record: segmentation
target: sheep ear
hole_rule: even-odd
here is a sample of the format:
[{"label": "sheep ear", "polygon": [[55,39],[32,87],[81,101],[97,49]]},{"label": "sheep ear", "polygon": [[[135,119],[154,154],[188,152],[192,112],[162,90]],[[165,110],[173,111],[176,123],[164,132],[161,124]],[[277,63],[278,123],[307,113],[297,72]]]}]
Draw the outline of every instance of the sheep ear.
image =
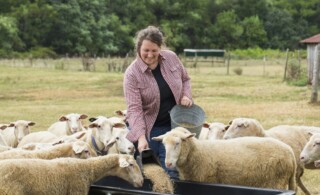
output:
[{"label": "sheep ear", "polygon": [[68,120],[66,116],[61,116],[59,119],[59,121],[67,121]]},{"label": "sheep ear", "polygon": [[230,126],[231,125],[227,125],[225,126],[223,131],[227,131]]},{"label": "sheep ear", "polygon": [[92,117],[90,118],[89,119],[90,122],[93,122],[98,119],[96,117]]},{"label": "sheep ear", "polygon": [[81,146],[78,144],[74,143],[72,146],[72,148],[76,155],[77,154],[78,154],[82,152],[82,150],[83,152],[85,148],[83,147],[85,146]]},{"label": "sheep ear", "polygon": [[228,124],[231,125],[233,121],[234,120],[230,120]]},{"label": "sheep ear", "polygon": [[185,140],[189,138],[197,136],[196,135],[196,133],[186,133],[185,135],[180,138],[183,140]]},{"label": "sheep ear", "polygon": [[0,125],[0,129],[3,130],[7,128],[7,125],[2,125],[1,127]]},{"label": "sheep ear", "polygon": [[88,116],[84,114],[81,114],[79,118],[80,119],[86,119]]},{"label": "sheep ear", "polygon": [[164,137],[164,134],[156,137],[153,137],[152,140],[157,141],[162,141]]},{"label": "sheep ear", "polygon": [[130,165],[124,157],[119,157],[119,166],[123,168],[126,167],[128,167]]},{"label": "sheep ear", "polygon": [[36,123],[32,121],[29,121],[28,124],[30,126],[34,126]]},{"label": "sheep ear", "polygon": [[86,131],[81,131],[76,133],[75,133],[70,136],[73,137],[76,139],[80,139],[86,135]]},{"label": "sheep ear", "polygon": [[16,125],[12,122],[7,126],[10,127],[14,127]]},{"label": "sheep ear", "polygon": [[203,127],[205,128],[209,128],[209,123],[205,122],[204,124],[203,122]]},{"label": "sheep ear", "polygon": [[115,111],[115,114],[118,116],[125,116],[124,112],[120,111],[122,110],[119,110]]},{"label": "sheep ear", "polygon": [[126,125],[122,123],[115,123],[113,126],[113,127],[118,128],[124,128]]},{"label": "sheep ear", "polygon": [[109,140],[106,146],[109,148],[111,148],[113,145],[114,144],[116,143],[116,138],[112,137],[114,138],[111,138],[110,142]]}]

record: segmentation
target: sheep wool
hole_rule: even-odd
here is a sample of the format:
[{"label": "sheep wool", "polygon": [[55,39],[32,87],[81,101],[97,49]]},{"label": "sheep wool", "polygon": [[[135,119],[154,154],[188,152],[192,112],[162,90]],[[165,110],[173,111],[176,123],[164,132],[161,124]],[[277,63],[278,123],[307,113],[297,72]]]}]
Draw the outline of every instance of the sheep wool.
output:
[{"label": "sheep wool", "polygon": [[178,127],[163,135],[152,138],[153,140],[162,141],[166,149],[166,158],[165,163],[168,168],[174,168],[176,167],[182,180],[187,180],[201,182],[219,183],[257,187],[296,190],[296,185],[295,181],[296,161],[292,149],[287,145],[282,142],[272,138],[265,138],[247,137],[228,140],[219,140],[213,141],[196,139],[192,133],[183,133]]},{"label": "sheep wool", "polygon": [[51,160],[35,159],[10,159],[0,161],[0,194],[29,195],[87,195],[89,191],[91,184],[105,176],[117,176],[129,182],[136,187],[141,187],[143,183],[143,177],[138,165],[132,156],[128,155],[110,154],[110,155],[95,157],[84,160],[83,159],[69,158],[60,158]]},{"label": "sheep wool", "polygon": [[150,179],[153,185],[152,191],[153,190],[154,192],[163,193],[168,193],[172,194],[174,193],[174,189],[173,184],[170,178],[163,168],[157,164],[153,163],[143,164],[143,172],[146,178]]}]

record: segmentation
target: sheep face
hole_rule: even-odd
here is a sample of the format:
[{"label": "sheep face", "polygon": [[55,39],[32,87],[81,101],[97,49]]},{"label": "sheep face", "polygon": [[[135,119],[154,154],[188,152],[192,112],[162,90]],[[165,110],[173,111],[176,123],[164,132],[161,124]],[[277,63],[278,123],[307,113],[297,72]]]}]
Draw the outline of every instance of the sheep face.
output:
[{"label": "sheep face", "polygon": [[97,130],[95,137],[96,139],[97,137],[98,141],[104,144],[105,148],[104,150],[106,151],[108,150],[107,145],[111,139],[112,135],[112,129],[114,125],[113,123],[109,121],[106,117],[100,116],[99,116],[95,119],[97,120],[92,121],[90,125],[88,126],[91,128],[96,128]]},{"label": "sheep face", "polygon": [[314,133],[310,138],[308,142],[304,147],[301,153],[300,154],[300,163],[304,164],[305,165],[313,162],[317,160],[320,160],[320,133]]},{"label": "sheep face", "polygon": [[72,149],[74,153],[74,157],[82,159],[86,159],[91,157],[95,157],[98,155],[91,149],[90,145],[83,141],[80,141],[80,140],[72,143]]},{"label": "sheep face", "polygon": [[227,126],[221,123],[214,122],[209,125],[208,140],[224,139],[223,138],[223,137],[225,133],[229,126]]},{"label": "sheep face", "polygon": [[127,181],[133,185],[135,187],[142,187],[144,179],[142,175],[142,173],[135,159],[130,155],[120,155],[119,160],[119,165],[120,169],[117,171],[120,172],[116,175],[123,179]]},{"label": "sheep face", "polygon": [[158,141],[162,141],[165,147],[166,152],[165,163],[166,167],[171,169],[175,168],[180,155],[182,142],[191,137],[195,136],[196,135],[189,132],[189,131],[184,128],[180,127],[178,127],[163,135],[157,137],[153,137],[152,140]]},{"label": "sheep face", "polygon": [[223,137],[223,139],[229,139],[238,137],[251,136],[257,136],[261,137],[260,135],[262,130],[263,130],[259,122],[254,119],[248,118],[237,118],[230,122],[230,125],[225,134]]},{"label": "sheep face", "polygon": [[82,119],[86,119],[88,116],[84,114],[80,114],[72,113],[61,117],[59,120],[59,121],[64,122],[66,122],[69,130],[71,131],[71,134],[73,134],[75,133],[83,130]]},{"label": "sheep face", "polygon": [[31,121],[19,120],[18,121],[10,123],[9,126],[9,127],[13,127],[14,129],[14,134],[18,142],[19,143],[23,137],[29,134],[30,133],[30,129],[29,126],[31,126],[35,125],[35,123]]},{"label": "sheep face", "polygon": [[[128,154],[133,155],[135,151],[135,148],[132,142],[127,139],[126,136],[128,132],[126,129],[116,128],[114,128],[113,131],[114,131],[113,136],[113,138],[115,142],[118,152],[124,154]],[[108,145],[110,145],[109,143]]]}]

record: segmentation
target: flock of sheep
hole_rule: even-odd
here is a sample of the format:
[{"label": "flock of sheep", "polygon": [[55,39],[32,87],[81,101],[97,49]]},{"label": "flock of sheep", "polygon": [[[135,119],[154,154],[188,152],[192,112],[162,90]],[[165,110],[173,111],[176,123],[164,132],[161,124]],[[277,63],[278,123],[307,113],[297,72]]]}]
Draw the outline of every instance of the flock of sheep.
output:
[{"label": "flock of sheep", "polygon": [[[136,187],[141,187],[145,177],[153,182],[153,191],[163,193],[174,193],[174,186],[169,177],[158,164],[145,164],[140,168],[133,156],[135,150],[134,146],[126,137],[128,130],[125,123],[125,110],[116,112],[117,116],[109,117],[101,116],[90,118],[88,127],[84,127],[83,121],[89,117],[84,114],[71,113],[61,117],[45,131],[31,132],[30,127],[36,124],[31,121],[19,120],[6,124],[0,124],[0,194],[37,195],[75,194],[84,195],[88,194],[91,184],[105,176],[117,176],[127,181]],[[178,127],[163,135],[153,138],[153,140],[162,142],[166,149],[166,168],[177,168],[181,180],[201,182],[218,183],[256,187],[270,188],[297,191],[298,187],[306,194],[311,194],[309,190],[305,187],[301,179],[304,169],[315,169],[320,167],[320,127],[302,126],[290,126],[284,125],[265,130],[257,120],[250,118],[236,118],[227,125],[218,122],[204,123],[199,138],[183,127]]]},{"label": "flock of sheep", "polygon": [[[213,140],[217,145],[220,140],[228,141],[232,141],[235,137],[240,143],[242,139],[247,139],[251,137],[267,139],[273,138],[273,140],[278,140],[290,147],[289,150],[293,151],[296,166],[295,175],[295,180],[298,187],[302,190],[304,194],[311,194],[310,190],[306,188],[301,179],[305,169],[320,169],[320,127],[308,126],[299,126],[281,125],[273,127],[267,130],[264,129],[260,122],[252,118],[235,118],[226,125],[217,122],[209,123],[204,123],[201,132],[199,136],[199,140]],[[266,153],[264,152],[267,158],[278,158],[292,159],[292,155],[285,155],[283,151],[276,150]],[[279,164],[268,164],[274,171],[265,172],[267,178],[269,174],[274,174],[275,169],[278,168]],[[256,163],[264,164],[269,161],[258,159]],[[231,153],[226,149],[226,145],[222,150],[226,153]],[[237,149],[238,153],[242,158],[243,152]],[[281,162],[285,164],[285,160]],[[253,158],[257,157],[255,154]],[[240,167],[242,169],[242,163]],[[276,179],[277,177],[271,178]]]}]

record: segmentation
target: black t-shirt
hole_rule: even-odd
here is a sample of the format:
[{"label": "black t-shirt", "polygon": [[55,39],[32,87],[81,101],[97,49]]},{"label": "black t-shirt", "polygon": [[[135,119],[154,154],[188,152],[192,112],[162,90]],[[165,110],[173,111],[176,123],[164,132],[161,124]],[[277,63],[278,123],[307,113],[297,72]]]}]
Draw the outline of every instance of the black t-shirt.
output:
[{"label": "black t-shirt", "polygon": [[164,126],[171,126],[171,123],[169,111],[176,105],[176,102],[173,94],[169,86],[162,76],[160,68],[160,64],[155,68],[157,69],[152,70],[152,74],[153,74],[157,82],[159,88],[160,94],[160,107],[159,112],[154,125],[155,127]]}]

